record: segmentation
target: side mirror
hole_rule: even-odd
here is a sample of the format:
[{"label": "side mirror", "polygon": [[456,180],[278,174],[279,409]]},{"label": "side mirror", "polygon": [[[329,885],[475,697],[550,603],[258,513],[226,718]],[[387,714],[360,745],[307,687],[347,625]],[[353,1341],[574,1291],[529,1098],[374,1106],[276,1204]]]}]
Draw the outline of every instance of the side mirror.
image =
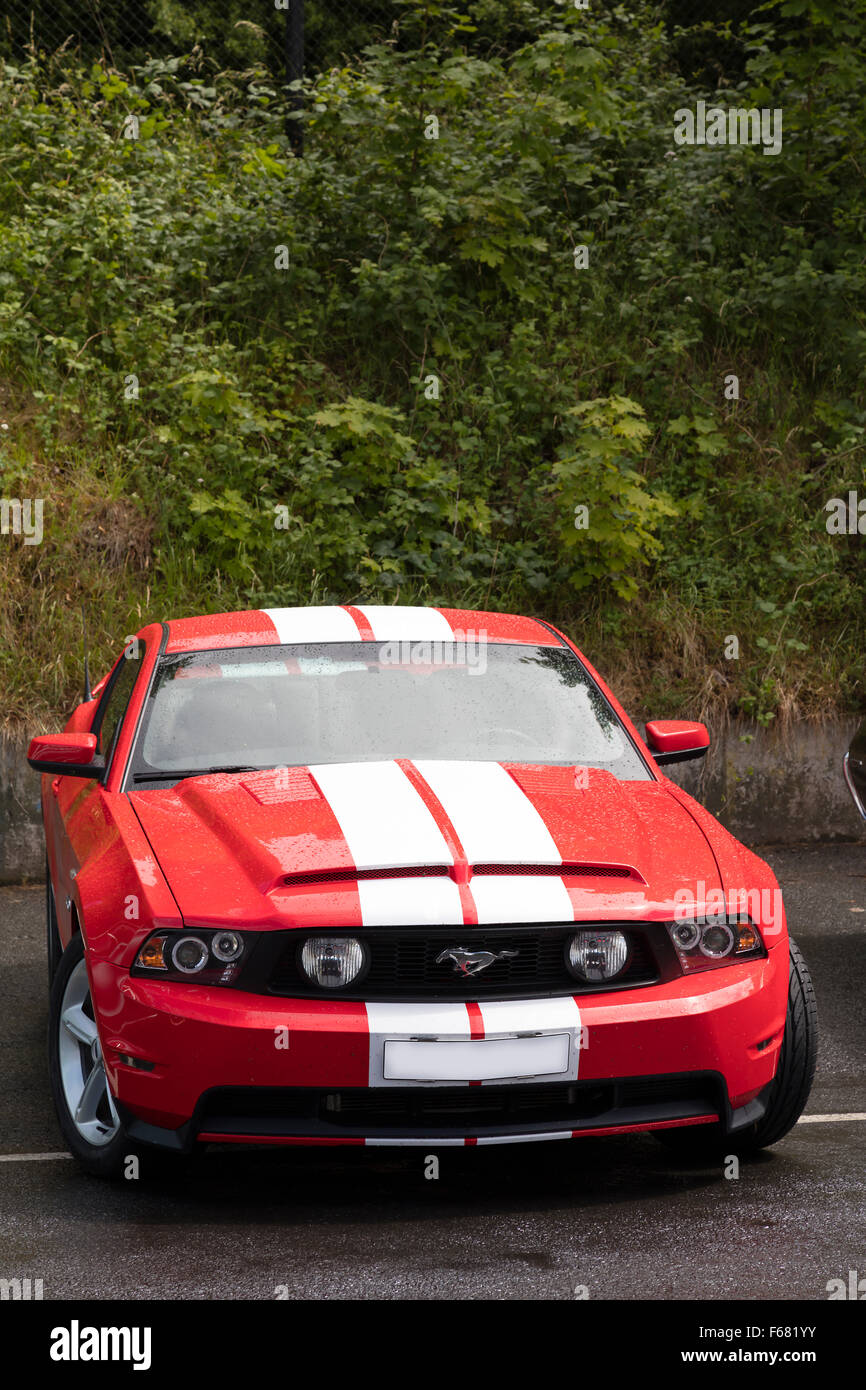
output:
[{"label": "side mirror", "polygon": [[859,813],[866,821],[866,722],[864,722],[856,733],[844,758],[843,768],[845,779]]},{"label": "side mirror", "polygon": [[707,727],[702,723],[691,721],[657,720],[646,723],[646,742],[657,763],[666,764],[699,758],[706,755],[710,742]]},{"label": "side mirror", "polygon": [[27,759],[30,766],[40,773],[75,776],[101,781],[105,771],[104,759],[96,757],[97,740],[95,734],[89,733],[64,733],[53,735],[38,736],[31,741],[28,751]]}]

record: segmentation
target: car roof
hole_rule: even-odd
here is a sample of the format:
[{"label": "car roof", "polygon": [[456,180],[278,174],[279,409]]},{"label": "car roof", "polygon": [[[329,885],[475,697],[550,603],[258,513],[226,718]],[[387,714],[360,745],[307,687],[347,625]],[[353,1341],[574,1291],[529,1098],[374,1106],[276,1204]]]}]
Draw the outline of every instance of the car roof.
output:
[{"label": "car roof", "polygon": [[527,617],[476,610],[390,605],[333,605],[252,610],[176,619],[168,623],[167,652],[172,653],[270,645],[372,641],[452,641],[509,643],[557,647],[563,645],[561,638],[542,621]]}]

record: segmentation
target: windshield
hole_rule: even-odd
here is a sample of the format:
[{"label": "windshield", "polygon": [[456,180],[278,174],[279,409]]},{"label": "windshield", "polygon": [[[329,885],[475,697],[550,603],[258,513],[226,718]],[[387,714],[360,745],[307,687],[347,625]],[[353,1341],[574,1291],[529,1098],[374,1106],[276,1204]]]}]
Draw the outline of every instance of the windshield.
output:
[{"label": "windshield", "polygon": [[162,656],[148,699],[132,768],[134,782],[163,781],[209,771],[397,759],[470,760],[574,765],[606,769],[622,780],[651,780],[651,776],[609,704],[573,653],[565,648],[455,641],[451,643],[405,642],[272,646]]}]

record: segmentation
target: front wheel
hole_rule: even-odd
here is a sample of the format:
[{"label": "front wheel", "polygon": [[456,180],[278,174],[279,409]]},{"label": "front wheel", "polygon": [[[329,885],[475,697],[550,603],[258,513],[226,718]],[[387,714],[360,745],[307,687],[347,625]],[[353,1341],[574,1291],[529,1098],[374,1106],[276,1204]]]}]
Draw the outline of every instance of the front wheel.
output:
[{"label": "front wheel", "polygon": [[789,990],[784,1035],[776,1075],[773,1081],[764,1115],[749,1128],[728,1137],[721,1134],[718,1126],[685,1128],[659,1132],[656,1137],[667,1147],[694,1156],[715,1157],[727,1150],[747,1154],[775,1144],[792,1129],[800,1117],[808,1100],[816,1070],[818,1037],[816,1000],[810,973],[800,949],[794,941],[789,941]]},{"label": "front wheel", "polygon": [[119,1175],[125,1158],[132,1150],[115,1107],[106,1076],[91,996],[82,938],[77,932],[63,954],[53,979],[49,1011],[48,1059],[51,1091],[61,1130],[71,1152],[88,1172],[105,1177]]}]

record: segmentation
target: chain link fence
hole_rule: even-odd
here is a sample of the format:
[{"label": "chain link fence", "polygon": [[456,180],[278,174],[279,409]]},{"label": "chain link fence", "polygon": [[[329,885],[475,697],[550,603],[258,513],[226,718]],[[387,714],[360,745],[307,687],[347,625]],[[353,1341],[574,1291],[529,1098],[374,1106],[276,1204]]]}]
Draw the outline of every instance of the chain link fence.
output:
[{"label": "chain link fence", "polygon": [[[264,63],[276,79],[289,80],[349,60],[372,41],[396,37],[408,0],[6,0],[0,22],[0,56],[19,58],[31,50],[47,55],[63,50],[87,60],[102,58],[123,71],[147,58],[188,53],[196,48],[219,69]],[[738,29],[756,10],[755,0],[716,0],[709,15],[703,0],[658,0],[657,14],[670,30],[683,29],[679,44],[684,66],[711,81],[715,68],[729,65]],[[503,52],[530,41],[537,29],[539,9],[557,19],[570,0],[453,0],[454,8],[467,14],[473,28],[461,35],[474,48]],[[615,12],[620,0],[587,0],[586,9]]]},{"label": "chain link fence", "polygon": [[152,56],[170,56],[198,49],[219,68],[243,68],[260,61],[277,77],[299,75],[299,38],[303,34],[303,61],[308,72],[345,61],[367,44],[389,35],[400,8],[391,0],[295,0],[6,0],[0,24],[0,55],[17,59],[32,51],[48,55],[63,50],[89,60],[102,57],[121,71]]}]

